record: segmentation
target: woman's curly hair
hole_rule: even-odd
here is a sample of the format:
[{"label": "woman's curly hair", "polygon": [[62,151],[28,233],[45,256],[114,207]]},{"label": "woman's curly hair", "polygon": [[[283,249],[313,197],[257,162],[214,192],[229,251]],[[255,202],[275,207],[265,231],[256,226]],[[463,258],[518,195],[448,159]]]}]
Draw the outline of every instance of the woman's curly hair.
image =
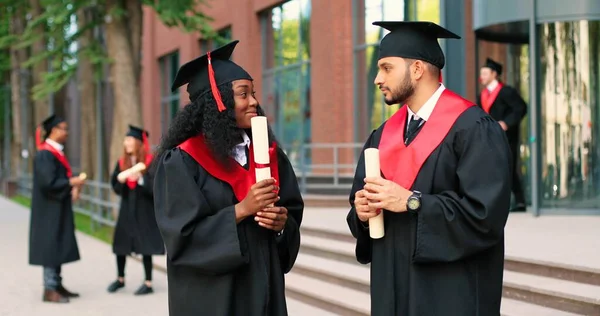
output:
[{"label": "woman's curly hair", "polygon": [[[238,144],[242,141],[241,130],[236,123],[234,107],[235,104],[232,83],[226,83],[218,86],[223,103],[226,107],[225,111],[219,113],[217,105],[212,93],[206,93],[197,98],[191,103],[179,110],[168,129],[167,133],[163,135],[161,142],[157,149],[155,163],[161,160],[162,155],[167,151],[176,147],[188,139],[201,134],[203,135],[207,146],[218,161],[228,162],[233,149]],[[277,142],[269,126],[269,142]],[[257,110],[259,116],[265,115],[261,107],[258,105]],[[249,137],[251,137],[251,130],[246,130]],[[156,165],[154,163],[152,169],[155,169]]]}]

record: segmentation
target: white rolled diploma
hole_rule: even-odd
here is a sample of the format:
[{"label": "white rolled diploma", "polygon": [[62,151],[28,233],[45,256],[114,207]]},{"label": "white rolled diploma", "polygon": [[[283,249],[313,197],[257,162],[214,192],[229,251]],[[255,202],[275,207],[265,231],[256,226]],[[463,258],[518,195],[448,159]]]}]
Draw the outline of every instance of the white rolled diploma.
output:
[{"label": "white rolled diploma", "polygon": [[271,178],[270,167],[265,167],[259,168],[260,165],[267,165],[270,163],[269,150],[268,137],[267,118],[264,116],[257,116],[252,118],[251,119],[252,141],[253,147],[254,161],[257,165],[256,169],[255,167],[256,182]]},{"label": "white rolled diploma", "polygon": [[123,182],[132,175],[138,172],[140,172],[146,169],[146,165],[145,164],[140,162],[130,168],[125,170],[121,172],[117,175],[117,179],[122,182]]},{"label": "white rolled diploma", "polygon": [[[366,177],[381,177],[380,167],[379,150],[376,148],[368,148],[364,150],[365,166],[365,171]],[[370,237],[374,239],[378,239],[384,237],[384,226],[383,209],[382,212],[378,215],[369,219],[369,229]]]}]

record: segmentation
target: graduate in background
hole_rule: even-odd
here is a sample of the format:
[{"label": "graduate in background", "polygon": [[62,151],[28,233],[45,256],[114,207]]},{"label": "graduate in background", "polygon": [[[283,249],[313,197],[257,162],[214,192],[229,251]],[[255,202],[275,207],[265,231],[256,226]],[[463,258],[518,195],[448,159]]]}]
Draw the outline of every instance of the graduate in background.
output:
[{"label": "graduate in background", "polygon": [[149,134],[141,128],[130,125],[124,140],[124,150],[123,155],[116,165],[111,178],[111,182],[114,192],[121,196],[120,210],[113,238],[113,251],[116,255],[118,278],[108,286],[108,292],[112,293],[125,286],[125,272],[126,256],[134,253],[142,255],[145,274],[145,281],[134,294],[141,295],[152,293],[152,255],[163,255],[165,251],[163,242],[155,220],[153,197],[153,182],[148,172],[144,171],[138,173],[123,181],[118,179],[119,173],[130,168],[139,162],[144,163],[149,168],[153,159],[147,139]]},{"label": "graduate in background", "polygon": [[[459,315],[464,316],[497,316],[500,312],[504,255],[504,228],[508,215],[510,199],[510,151],[504,133],[499,124],[477,106],[445,88],[439,81],[440,72],[446,62],[437,38],[461,38],[455,34],[431,22],[374,22],[391,31],[381,41],[379,48],[378,72],[375,82],[383,92],[387,105],[403,104],[399,110],[370,135],[363,148],[379,148],[382,177],[365,178],[364,152],[359,160],[350,197],[351,209],[347,217],[348,226],[356,240],[356,258],[363,264],[371,263],[371,314],[375,316]],[[385,237],[378,239],[370,239],[368,219],[384,211]]]},{"label": "graduate in background", "polygon": [[287,315],[284,281],[284,274],[291,270],[299,250],[303,202],[292,166],[270,132],[270,167],[273,178],[255,183],[255,165],[252,155],[251,117],[264,114],[256,101],[252,77],[242,68],[229,59],[238,41],[234,41],[182,66],[179,70],[172,87],[173,91],[186,83],[191,102],[176,115],[158,150],[154,186],[154,195],[156,218],[167,249],[167,260],[170,316],[206,315],[217,316],[235,315],[258,316],[268,315],[275,316]]},{"label": "graduate in background", "polygon": [[[43,302],[67,303],[72,298],[78,297],[80,294],[70,292],[62,285],[61,268],[63,264],[76,261],[80,259],[75,233],[74,216],[72,206],[72,200],[86,181],[73,176],[71,168],[63,150],[68,137],[68,125],[62,118],[52,115],[43,122],[36,132],[36,142],[38,149],[34,159],[33,183],[29,243],[29,264],[43,266],[44,286]],[[42,127],[45,133],[44,141],[41,136]]]},{"label": "graduate in background", "polygon": [[512,191],[515,197],[516,207],[510,211],[518,212],[522,212],[526,211],[526,203],[519,170],[519,161],[520,153],[519,149],[520,135],[520,124],[527,112],[527,106],[525,102],[518,93],[516,89],[499,81],[503,68],[501,64],[487,57],[485,65],[480,70],[480,81],[485,87],[478,98],[479,104],[488,114],[498,122],[506,133],[511,151],[511,157],[513,165],[512,184]]}]

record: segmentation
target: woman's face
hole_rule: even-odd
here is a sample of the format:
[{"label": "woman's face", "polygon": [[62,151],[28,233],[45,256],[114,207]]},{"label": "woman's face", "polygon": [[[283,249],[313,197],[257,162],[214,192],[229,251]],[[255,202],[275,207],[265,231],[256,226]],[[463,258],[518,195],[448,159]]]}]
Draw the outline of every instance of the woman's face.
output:
[{"label": "woman's face", "polygon": [[138,140],[135,138],[131,136],[126,136],[123,143],[126,153],[131,155],[132,154],[135,152],[137,143]]},{"label": "woman's face", "polygon": [[252,81],[244,79],[233,81],[232,84],[235,104],[234,108],[236,123],[239,128],[246,129],[251,128],[251,118],[257,116],[257,109],[258,103],[255,97],[254,86]]}]

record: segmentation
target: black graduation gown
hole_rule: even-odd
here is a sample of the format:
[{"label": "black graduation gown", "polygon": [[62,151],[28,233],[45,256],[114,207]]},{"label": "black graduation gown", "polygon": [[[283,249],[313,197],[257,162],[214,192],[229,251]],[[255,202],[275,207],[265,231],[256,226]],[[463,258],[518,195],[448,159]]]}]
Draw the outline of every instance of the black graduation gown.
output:
[{"label": "black graduation gown", "polygon": [[[363,264],[371,263],[371,311],[373,316],[437,316],[441,315],[480,316],[499,315],[501,298],[504,254],[504,226],[507,220],[510,197],[510,166],[507,141],[501,127],[478,107],[471,107],[460,115],[442,142],[426,160],[410,190],[422,191],[422,208],[416,214],[412,212],[396,213],[384,211],[385,236],[380,239],[371,239],[368,230],[358,218],[353,206],[354,194],[364,186],[364,157],[361,153],[350,197],[351,209],[347,217],[348,226],[356,240],[356,258]],[[372,133],[363,148],[378,147],[384,124]]]},{"label": "black graduation gown", "polygon": [[121,196],[120,211],[114,233],[113,244],[113,252],[118,255],[128,255],[132,253],[144,255],[161,255],[165,253],[164,244],[157,225],[154,213],[153,192],[153,186],[152,179],[148,173],[143,174],[144,185],[138,185],[132,190],[124,183],[120,183],[117,179],[120,170],[118,162],[112,175],[111,181],[114,192]]},{"label": "black graduation gown", "polygon": [[303,203],[296,177],[289,161],[283,152],[278,149],[278,160],[280,199],[276,204],[288,208],[288,219],[282,235],[276,238],[276,232],[261,227],[250,217],[236,225],[234,205],[238,202],[230,185],[213,177],[188,154],[177,147],[165,153],[158,164],[155,179],[154,196],[157,221],[167,248],[167,256],[170,316],[208,315],[215,316],[235,315],[256,316],[276,316],[287,315],[284,280],[284,274],[290,271],[298,254],[300,243],[299,229],[303,212]]},{"label": "black graduation gown", "polygon": [[[520,124],[527,112],[527,105],[521,97],[516,89],[510,86],[503,85],[491,106],[489,115],[497,121],[504,121],[508,127],[506,133],[511,149],[518,149],[520,139],[519,135],[520,129]],[[480,94],[478,95],[477,100],[479,106],[482,106]]]},{"label": "black graduation gown", "polygon": [[80,256],[75,234],[74,216],[72,206],[71,187],[67,174],[67,170],[52,153],[46,150],[40,150],[35,154],[34,162],[33,183],[29,240],[29,264],[50,267],[58,267],[63,264],[79,260]]}]

